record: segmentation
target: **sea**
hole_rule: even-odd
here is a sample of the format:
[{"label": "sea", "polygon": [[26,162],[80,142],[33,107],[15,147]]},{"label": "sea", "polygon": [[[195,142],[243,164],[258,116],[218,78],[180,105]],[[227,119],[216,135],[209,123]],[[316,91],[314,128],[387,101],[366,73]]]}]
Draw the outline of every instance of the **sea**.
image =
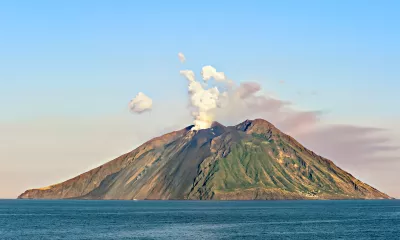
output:
[{"label": "sea", "polygon": [[272,239],[355,239],[400,239],[400,200],[375,200],[309,201],[134,201],[100,200],[96,201],[88,200],[0,200],[0,239],[27,239],[31,240],[54,239],[165,239]]}]

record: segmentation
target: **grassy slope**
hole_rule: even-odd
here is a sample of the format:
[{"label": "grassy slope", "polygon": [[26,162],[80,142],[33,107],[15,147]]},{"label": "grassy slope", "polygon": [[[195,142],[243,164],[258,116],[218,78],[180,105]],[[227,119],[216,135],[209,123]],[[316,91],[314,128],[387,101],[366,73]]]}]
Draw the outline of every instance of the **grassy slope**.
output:
[{"label": "grassy slope", "polygon": [[218,159],[207,159],[200,167],[200,173],[188,198],[211,199],[229,199],[233,198],[242,199],[333,199],[380,197],[370,195],[370,187],[357,180],[328,161],[317,159],[308,152],[301,149],[286,138],[279,135],[267,136],[253,133],[251,137],[232,144],[230,153],[225,157]]}]

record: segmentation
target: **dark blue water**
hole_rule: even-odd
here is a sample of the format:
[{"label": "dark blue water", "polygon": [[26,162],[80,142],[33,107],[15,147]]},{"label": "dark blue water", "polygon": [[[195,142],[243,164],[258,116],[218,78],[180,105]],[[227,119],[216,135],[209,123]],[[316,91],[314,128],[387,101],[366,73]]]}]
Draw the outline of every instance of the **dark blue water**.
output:
[{"label": "dark blue water", "polygon": [[35,200],[0,200],[0,239],[156,239],[307,239],[400,239],[400,201],[230,201],[226,202],[208,201],[100,201]]}]

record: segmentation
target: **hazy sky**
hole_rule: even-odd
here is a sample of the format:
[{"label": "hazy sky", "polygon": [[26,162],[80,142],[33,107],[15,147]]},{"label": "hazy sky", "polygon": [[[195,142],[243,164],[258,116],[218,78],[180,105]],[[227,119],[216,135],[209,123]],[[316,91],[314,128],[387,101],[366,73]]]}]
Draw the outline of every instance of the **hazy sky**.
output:
[{"label": "hazy sky", "polygon": [[[241,1],[237,3],[230,1],[97,1],[0,1],[0,198],[12,198],[28,188],[41,187],[65,180],[101,164],[130,150],[152,137],[191,124],[191,118],[185,108],[187,104],[187,83],[179,74],[179,70],[186,68],[198,71],[205,65],[212,65],[238,82],[253,81],[260,83],[265,91],[284,100],[293,101],[298,109],[324,112],[324,122],[385,129],[382,138],[394,146],[400,146],[400,72],[400,30],[399,1]],[[339,143],[331,144],[332,139],[320,140],[320,146],[311,137],[299,135],[314,150],[330,158],[341,167],[375,187],[395,197],[400,197],[400,166],[399,151],[392,148],[385,155],[380,148],[379,158],[369,158],[375,153],[361,147],[363,139],[348,144],[345,151]],[[153,99],[154,110],[140,115],[130,114],[127,104],[140,90]],[[178,59],[177,52],[183,52],[187,59],[183,68]],[[352,152],[355,148],[365,152],[366,162]],[[352,137],[352,131],[335,140]]]}]

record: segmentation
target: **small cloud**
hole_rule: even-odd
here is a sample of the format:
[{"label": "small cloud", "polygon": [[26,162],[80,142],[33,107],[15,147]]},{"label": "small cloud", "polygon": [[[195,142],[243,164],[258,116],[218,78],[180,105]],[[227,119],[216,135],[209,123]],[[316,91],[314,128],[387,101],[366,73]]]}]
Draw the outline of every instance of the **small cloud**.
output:
[{"label": "small cloud", "polygon": [[281,84],[285,84],[285,81],[284,80],[280,80],[279,83]]},{"label": "small cloud", "polygon": [[178,55],[179,60],[183,63],[187,60],[186,59],[183,53],[179,52]]},{"label": "small cloud", "polygon": [[129,104],[129,107],[132,112],[140,114],[144,112],[149,111],[152,109],[152,99],[141,92],[139,92],[136,96],[136,97],[131,100]]}]

